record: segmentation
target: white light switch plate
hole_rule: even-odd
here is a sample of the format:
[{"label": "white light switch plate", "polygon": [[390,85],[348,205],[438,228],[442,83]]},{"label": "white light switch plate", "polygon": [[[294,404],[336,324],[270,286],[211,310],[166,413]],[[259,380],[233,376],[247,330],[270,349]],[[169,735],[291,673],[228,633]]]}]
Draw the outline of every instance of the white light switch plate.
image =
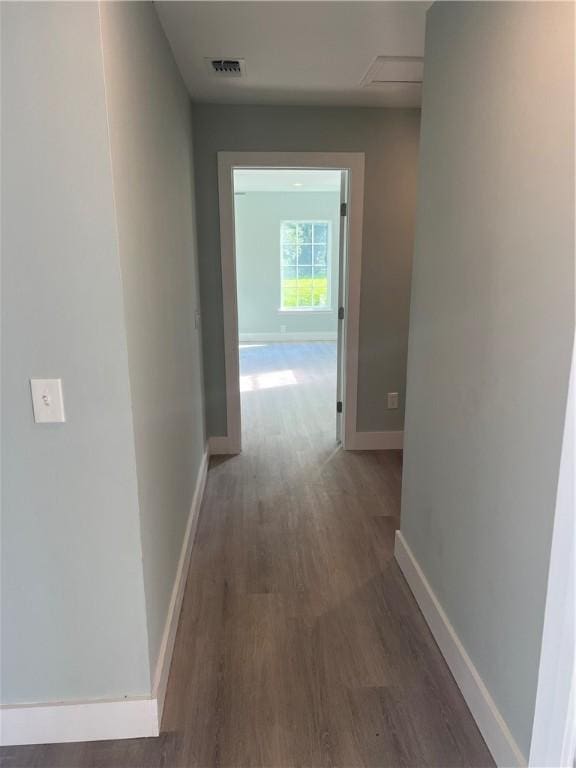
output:
[{"label": "white light switch plate", "polygon": [[30,379],[34,416],[35,423],[60,423],[65,422],[65,417],[61,379]]}]

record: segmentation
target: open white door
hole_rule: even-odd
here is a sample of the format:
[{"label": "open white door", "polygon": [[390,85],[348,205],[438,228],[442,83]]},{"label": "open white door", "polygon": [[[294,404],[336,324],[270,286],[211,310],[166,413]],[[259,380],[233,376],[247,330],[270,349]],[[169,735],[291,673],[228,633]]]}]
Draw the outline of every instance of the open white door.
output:
[{"label": "open white door", "polygon": [[341,443],[342,435],[343,405],[345,401],[344,386],[345,388],[344,349],[345,337],[344,333],[345,301],[346,292],[345,279],[347,272],[346,266],[348,230],[347,223],[348,195],[348,173],[345,169],[341,173],[340,198],[339,266],[338,275],[338,312],[337,335],[337,374],[336,397],[336,434],[337,442]]}]

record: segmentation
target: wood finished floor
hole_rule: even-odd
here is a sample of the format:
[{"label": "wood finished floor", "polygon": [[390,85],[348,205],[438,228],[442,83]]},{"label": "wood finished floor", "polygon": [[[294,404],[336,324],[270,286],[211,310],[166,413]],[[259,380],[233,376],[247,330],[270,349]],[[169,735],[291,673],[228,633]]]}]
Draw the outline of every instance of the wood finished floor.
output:
[{"label": "wood finished floor", "polygon": [[169,682],[161,738],[12,748],[1,751],[5,768],[100,768],[293,767],[493,766],[490,754],[393,558],[394,532],[399,523],[401,452],[344,452],[335,446],[335,349],[332,343],[245,345],[241,350],[244,451],[240,457],[212,459],[194,547]]}]

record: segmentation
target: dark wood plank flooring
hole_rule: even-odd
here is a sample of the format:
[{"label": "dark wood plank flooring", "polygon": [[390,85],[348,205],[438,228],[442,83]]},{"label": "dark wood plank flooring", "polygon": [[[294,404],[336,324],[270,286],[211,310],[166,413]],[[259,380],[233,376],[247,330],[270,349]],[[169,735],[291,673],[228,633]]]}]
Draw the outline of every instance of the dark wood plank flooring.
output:
[{"label": "dark wood plank flooring", "polygon": [[493,766],[490,754],[393,558],[394,533],[399,523],[401,452],[344,452],[335,445],[335,349],[332,343],[243,345],[241,359],[244,453],[236,458],[213,458],[193,552],[170,677],[161,738],[3,749],[3,764],[8,768],[215,767],[238,768],[252,766],[262,768],[314,767]]}]

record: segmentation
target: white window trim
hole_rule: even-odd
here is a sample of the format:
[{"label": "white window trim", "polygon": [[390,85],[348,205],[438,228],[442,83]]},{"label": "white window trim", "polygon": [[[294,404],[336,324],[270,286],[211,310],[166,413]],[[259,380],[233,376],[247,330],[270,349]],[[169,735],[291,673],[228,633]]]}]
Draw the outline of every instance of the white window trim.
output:
[{"label": "white window trim", "polygon": [[308,307],[304,306],[296,309],[292,308],[284,308],[280,307],[277,311],[283,315],[288,315],[292,314],[296,315],[307,314],[324,314],[333,312],[334,310],[331,306],[321,307]]},{"label": "white window trim", "polygon": [[[299,219],[281,220],[280,225],[280,304],[278,312],[284,314],[292,314],[299,315],[304,313],[311,314],[322,314],[333,311],[332,304],[332,221],[328,219]],[[282,285],[283,273],[283,232],[285,224],[292,224],[296,225],[303,224],[323,224],[327,225],[326,258],[326,267],[328,286],[326,306],[307,306],[285,307],[282,305],[283,297]],[[312,235],[312,241],[309,245],[314,246],[314,240]],[[312,275],[314,268],[313,259],[312,261]]]}]

